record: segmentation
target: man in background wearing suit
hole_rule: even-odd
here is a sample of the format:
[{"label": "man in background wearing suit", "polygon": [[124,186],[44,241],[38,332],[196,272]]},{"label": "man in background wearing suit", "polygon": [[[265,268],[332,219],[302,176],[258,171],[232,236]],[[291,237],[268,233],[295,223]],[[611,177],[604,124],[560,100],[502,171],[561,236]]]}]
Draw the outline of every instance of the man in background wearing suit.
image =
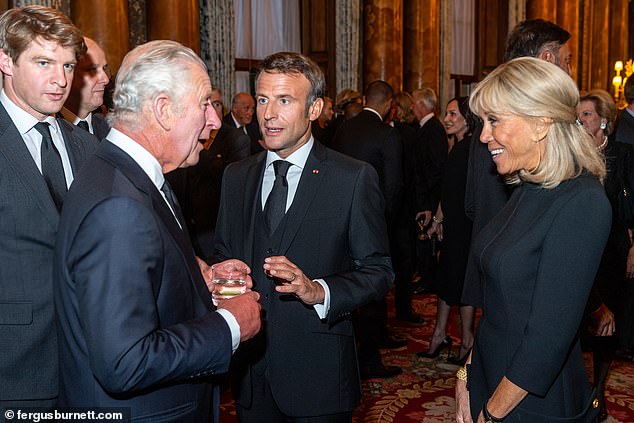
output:
[{"label": "man in background wearing suit", "polygon": [[62,107],[69,93],[75,65],[86,48],[81,33],[66,16],[55,10],[39,6],[7,10],[0,18],[0,70],[3,75],[4,88],[0,93],[0,357],[0,413],[6,407],[55,407],[58,394],[58,352],[53,301],[53,252],[59,219],[59,212],[67,190],[86,158],[98,145],[93,136],[55,117]]},{"label": "man in background wearing suit", "polygon": [[263,312],[263,331],[257,337],[241,346],[236,355],[232,373],[239,422],[351,422],[353,409],[360,401],[360,382],[357,367],[351,313],[360,305],[381,299],[390,288],[393,277],[389,256],[382,197],[376,173],[370,165],[332,151],[315,141],[311,134],[311,124],[321,113],[325,83],[323,73],[316,64],[304,56],[294,53],[277,53],[263,59],[256,81],[257,113],[267,151],[228,166],[223,181],[221,204],[216,231],[216,252],[219,259],[237,258],[251,265],[254,290],[260,293]]},{"label": "man in background wearing suit", "polygon": [[[434,114],[437,106],[437,95],[430,87],[412,91],[413,104],[411,109],[419,123],[419,127],[417,131],[417,140],[414,146],[414,167],[416,204],[417,212],[415,220],[423,219],[425,227],[431,222],[432,211],[437,209],[440,198],[442,171],[448,156],[448,139],[443,125]],[[418,243],[419,269],[424,285],[429,286],[435,283],[436,263],[432,241],[428,240]]]},{"label": "man in background wearing suit", "polygon": [[[402,157],[402,146],[400,132],[383,122],[391,109],[393,94],[392,88],[386,81],[378,80],[369,83],[365,91],[365,107],[358,115],[341,123],[332,142],[332,148],[351,157],[371,164],[377,172],[381,189],[385,200],[386,208],[385,212],[393,261],[393,265],[397,263],[395,257],[395,216],[401,206],[403,182]],[[359,339],[359,353],[360,369],[362,378],[389,377],[399,374],[401,369],[394,366],[383,366],[379,349],[382,344],[393,347],[403,347],[407,342],[403,339],[395,339],[388,334],[387,321],[387,305],[384,298],[379,301],[368,304],[360,308],[355,324],[356,334]],[[399,267],[395,265],[396,303],[400,305],[403,300],[403,292],[407,290],[406,297],[411,299],[411,295],[409,279],[412,275],[402,275]],[[411,313],[411,302],[407,307],[407,312]]]},{"label": "man in background wearing suit", "polygon": [[630,76],[627,80],[624,89],[624,97],[628,104],[626,108],[621,111],[615,127],[615,139],[616,141],[629,144],[634,146],[634,76]]},{"label": "man in background wearing suit", "polygon": [[110,128],[104,117],[100,113],[93,113],[102,106],[105,90],[110,80],[110,72],[105,53],[95,41],[85,36],[84,40],[87,47],[87,51],[77,64],[72,86],[68,97],[61,112],[62,116],[70,122],[95,135],[101,141],[107,134]]},{"label": "man in background wearing suit", "polygon": [[258,294],[252,292],[224,301],[217,311],[212,305],[210,294],[189,241],[179,207],[163,174],[178,167],[195,164],[201,147],[199,136],[204,138],[221,123],[210,105],[211,86],[205,65],[193,51],[173,41],[161,40],[141,45],[126,55],[118,73],[111,119],[113,127],[78,177],[68,195],[61,219],[55,254],[55,300],[60,338],[60,387],[59,406],[64,407],[107,407],[128,408],[134,421],[197,422],[218,421],[218,388],[211,376],[228,370],[232,354],[240,342],[253,337],[260,327]]},{"label": "man in background wearing suit", "polygon": [[232,98],[231,110],[223,119],[224,124],[240,129],[251,139],[251,154],[257,153],[263,150],[264,148],[261,142],[261,135],[257,120],[253,119],[255,111],[255,102],[253,98],[249,93],[243,92],[239,92]]},{"label": "man in background wearing suit", "polygon": [[[250,138],[240,130],[224,123],[219,129],[213,130],[208,138],[200,140],[203,145],[198,163],[194,166],[178,169],[165,175],[180,202],[195,252],[202,260],[209,260],[213,253],[213,247],[216,223],[220,201],[220,194],[223,174],[227,165],[250,156]],[[221,91],[216,87],[212,87],[212,93],[210,99],[211,104],[220,120],[223,116],[223,100]]]}]

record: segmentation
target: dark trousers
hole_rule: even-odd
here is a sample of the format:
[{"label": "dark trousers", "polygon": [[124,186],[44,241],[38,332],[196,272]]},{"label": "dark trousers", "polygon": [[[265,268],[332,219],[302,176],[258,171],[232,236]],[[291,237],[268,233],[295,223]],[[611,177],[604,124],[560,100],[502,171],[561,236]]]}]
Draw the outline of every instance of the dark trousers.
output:
[{"label": "dark trousers", "polygon": [[278,407],[276,402],[272,395],[268,379],[265,374],[261,375],[256,372],[252,372],[253,394],[252,404],[250,408],[246,408],[236,404],[237,419],[239,423],[260,423],[264,422],[271,423],[350,423],[352,420],[352,412],[340,413],[320,416],[298,417],[292,417],[284,415]]}]

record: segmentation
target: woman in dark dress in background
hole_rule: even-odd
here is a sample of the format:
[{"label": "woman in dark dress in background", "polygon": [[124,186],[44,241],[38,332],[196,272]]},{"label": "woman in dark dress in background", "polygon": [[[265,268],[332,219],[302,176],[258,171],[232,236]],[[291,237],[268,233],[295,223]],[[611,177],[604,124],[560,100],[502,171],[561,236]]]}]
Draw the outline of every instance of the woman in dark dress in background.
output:
[{"label": "woman in dark dress in background", "polygon": [[435,328],[427,351],[417,353],[418,357],[436,358],[443,349],[447,348],[449,358],[452,342],[447,333],[447,322],[452,306],[459,306],[461,321],[461,346],[457,358],[452,362],[463,365],[473,344],[474,307],[460,303],[471,237],[471,222],[465,214],[464,202],[469,152],[472,132],[475,125],[475,118],[468,107],[468,96],[449,100],[443,122],[449,138],[450,151],[443,172],[441,192],[441,200],[428,233],[430,237],[436,235],[442,244],[439,260],[439,278],[436,288],[438,299]]},{"label": "woman in dark dress in background", "polygon": [[592,139],[576,121],[576,109],[579,99],[577,87],[570,77],[555,65],[536,58],[522,57],[502,64],[478,84],[471,96],[470,107],[484,120],[480,141],[486,143],[498,171],[509,183],[517,185],[506,205],[476,236],[471,250],[482,276],[483,306],[473,349],[466,368],[458,369],[456,386],[457,418],[458,423],[483,422],[594,422],[598,414],[598,401],[591,388],[584,366],[578,335],[586,304],[610,229],[611,208],[601,183],[606,173],[605,164]]},{"label": "woman in dark dress in background", "polygon": [[[612,208],[612,224],[607,244],[595,279],[594,290],[599,294],[592,297],[593,301],[587,305],[590,325],[586,328],[593,355],[594,385],[596,389],[600,407],[600,422],[608,417],[604,394],[609,368],[616,354],[618,330],[624,323],[622,319],[622,308],[627,304],[621,304],[627,276],[631,277],[634,270],[634,248],[630,240],[632,225],[631,216],[626,216],[620,204],[619,195],[625,183],[628,188],[634,186],[634,173],[631,147],[613,140],[611,136],[616,118],[616,107],[610,94],[603,90],[596,89],[581,95],[580,102],[577,108],[578,119],[586,130],[593,138],[596,148],[604,154],[607,172],[604,187]],[[604,319],[591,319],[594,313],[608,313],[611,318],[606,325],[597,325],[593,323]],[[622,201],[631,201],[630,197],[622,198]],[[599,298],[603,304],[597,304]]]}]

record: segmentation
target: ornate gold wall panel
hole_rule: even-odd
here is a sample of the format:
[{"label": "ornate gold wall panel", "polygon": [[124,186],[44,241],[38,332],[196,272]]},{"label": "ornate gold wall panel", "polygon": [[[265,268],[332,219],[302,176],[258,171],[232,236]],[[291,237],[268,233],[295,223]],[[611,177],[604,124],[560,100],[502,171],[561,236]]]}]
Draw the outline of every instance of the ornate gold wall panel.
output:
[{"label": "ornate gold wall panel", "polygon": [[108,62],[113,74],[117,71],[123,58],[129,49],[128,12],[128,0],[110,0],[106,2],[99,0],[82,0],[70,2],[70,16],[74,23],[83,31],[85,35],[95,40],[106,52]]},{"label": "ornate gold wall panel", "polygon": [[367,0],[364,5],[364,9],[363,84],[366,85],[374,80],[381,79],[387,81],[396,92],[402,89],[403,63],[403,35],[402,31],[403,25],[403,9],[401,3],[390,0]]},{"label": "ornate gold wall panel", "polygon": [[439,53],[440,37],[439,0],[424,1],[404,0],[404,32],[402,52],[404,81],[403,89],[410,92],[421,87],[430,87],[438,93],[439,85],[440,51]]}]

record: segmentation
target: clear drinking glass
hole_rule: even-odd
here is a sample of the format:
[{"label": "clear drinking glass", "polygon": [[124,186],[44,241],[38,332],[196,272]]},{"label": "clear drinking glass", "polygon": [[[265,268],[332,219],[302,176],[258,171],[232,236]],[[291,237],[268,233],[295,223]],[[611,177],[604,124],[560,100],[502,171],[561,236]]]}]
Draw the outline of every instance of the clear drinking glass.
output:
[{"label": "clear drinking glass", "polygon": [[212,279],[213,283],[212,298],[214,305],[218,306],[218,300],[233,298],[234,296],[242,294],[246,292],[246,284],[247,268],[243,265],[235,263],[220,263],[212,266]]}]

